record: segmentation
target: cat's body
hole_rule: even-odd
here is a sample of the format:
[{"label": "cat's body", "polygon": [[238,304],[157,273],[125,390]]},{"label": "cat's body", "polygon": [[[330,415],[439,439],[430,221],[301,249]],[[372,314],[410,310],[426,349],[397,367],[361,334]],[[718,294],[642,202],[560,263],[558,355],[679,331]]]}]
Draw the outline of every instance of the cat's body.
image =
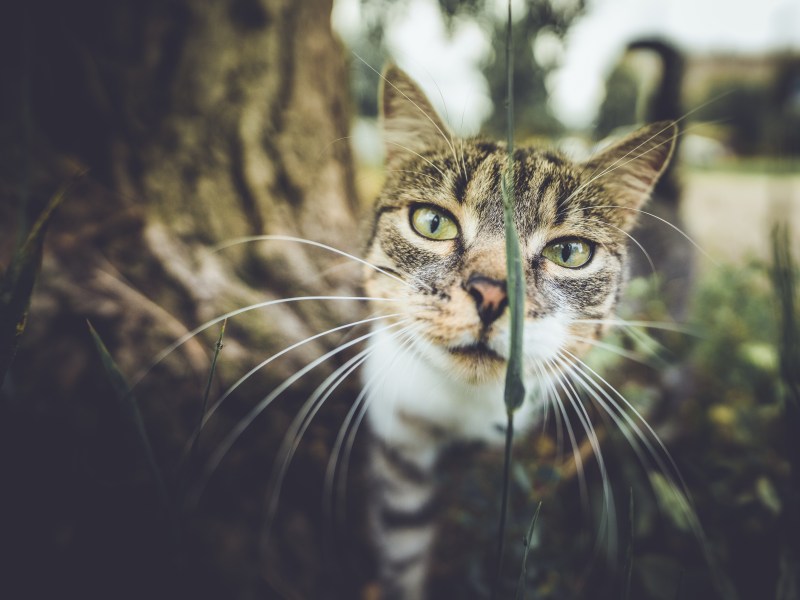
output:
[{"label": "cat's body", "polygon": [[[423,598],[426,564],[432,541],[436,499],[435,465],[443,449],[455,442],[476,440],[496,444],[504,440],[506,419],[503,391],[509,344],[503,206],[500,180],[508,159],[505,147],[491,142],[453,140],[418,87],[401,71],[391,67],[385,73],[382,103],[388,179],[376,203],[367,259],[382,271],[367,270],[365,286],[369,296],[396,301],[375,303],[376,312],[398,314],[375,328],[363,376],[369,409],[367,415],[375,438],[372,466],[375,483],[373,525],[381,556],[381,574],[386,598]],[[520,235],[525,282],[524,375],[528,397],[515,415],[515,430],[523,431],[535,423],[557,391],[568,392],[562,378],[602,333],[616,305],[625,276],[626,245],[638,211],[670,157],[675,127],[661,123],[640,131],[584,164],[574,164],[561,155],[529,147],[514,152],[515,222]]]}]

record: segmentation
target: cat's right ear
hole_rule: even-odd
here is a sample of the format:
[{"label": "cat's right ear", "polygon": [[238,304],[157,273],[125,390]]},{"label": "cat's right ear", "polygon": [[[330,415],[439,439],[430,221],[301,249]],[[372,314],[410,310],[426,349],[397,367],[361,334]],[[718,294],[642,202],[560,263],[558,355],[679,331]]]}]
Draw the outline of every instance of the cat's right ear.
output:
[{"label": "cat's right ear", "polygon": [[610,210],[609,219],[627,232],[635,223],[638,212],[649,197],[656,183],[665,170],[673,152],[678,132],[676,122],[664,121],[645,126],[605,149],[585,163],[586,172],[591,174],[591,181],[597,180],[615,206]]},{"label": "cat's right ear", "polygon": [[381,77],[379,100],[385,149],[388,164],[417,156],[427,149],[439,147],[451,144],[451,135],[447,128],[439,118],[425,94],[407,74],[395,65],[390,64],[385,67]]}]

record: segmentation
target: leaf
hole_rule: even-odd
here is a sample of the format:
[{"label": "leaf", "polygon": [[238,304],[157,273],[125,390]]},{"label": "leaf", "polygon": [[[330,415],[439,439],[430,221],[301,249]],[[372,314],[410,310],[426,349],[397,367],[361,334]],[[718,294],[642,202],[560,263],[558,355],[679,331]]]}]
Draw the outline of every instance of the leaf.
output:
[{"label": "leaf", "polygon": [[520,577],[517,587],[515,598],[517,600],[524,600],[525,594],[527,574],[527,563],[528,555],[532,540],[534,531],[542,505],[541,500],[538,504],[528,529],[528,531],[523,541],[525,548],[523,553],[522,566]]},{"label": "leaf", "polygon": [[67,182],[51,198],[34,223],[23,242],[19,245],[0,283],[0,387],[12,364],[22,335],[25,329],[32,291],[40,269],[45,235],[51,219],[56,209],[62,202],[71,182]]},{"label": "leaf", "polygon": [[227,323],[227,319],[223,319],[220,331],[215,347],[211,365],[203,397],[201,410],[198,425],[191,442],[190,457],[196,456],[199,437],[205,420],[208,404],[208,400],[219,355],[223,347],[223,340],[225,333]]},{"label": "leaf", "polygon": [[139,443],[156,488],[160,503],[166,511],[169,507],[169,496],[151,446],[138,405],[134,397],[131,389],[107,348],[92,325],[87,321],[90,333],[100,356],[105,372],[116,394],[121,409],[132,429]]}]

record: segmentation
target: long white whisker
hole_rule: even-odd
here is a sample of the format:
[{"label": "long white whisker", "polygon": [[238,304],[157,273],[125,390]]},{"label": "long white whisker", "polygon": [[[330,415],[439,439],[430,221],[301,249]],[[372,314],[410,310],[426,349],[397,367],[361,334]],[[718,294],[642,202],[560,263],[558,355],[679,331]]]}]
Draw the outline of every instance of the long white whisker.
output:
[{"label": "long white whisker", "polygon": [[195,439],[199,436],[202,429],[226,399],[248,379],[257,372],[282,356],[301,346],[311,342],[317,339],[338,331],[356,327],[362,324],[395,317],[402,316],[402,312],[385,315],[381,315],[349,323],[332,328],[299,341],[270,356],[251,369],[226,390],[207,411],[203,416],[200,426],[193,434],[187,443],[180,462],[184,461],[188,456]]},{"label": "long white whisker", "polygon": [[[352,52],[356,57],[369,68],[373,71],[386,83],[390,86],[425,116],[440,134],[453,154],[455,160],[458,161],[454,146],[452,142],[432,117],[415,102],[410,98],[401,90],[378,71],[364,59],[356,53]],[[414,152],[417,156],[421,156]]]},{"label": "long white whisker", "polygon": [[[385,379],[388,373],[377,373],[366,383],[347,415],[339,431],[327,465],[323,494],[323,504],[332,523],[334,511],[334,489],[337,479],[337,470],[340,463],[342,467],[338,475],[338,494],[339,500],[338,504],[342,512],[346,509],[345,494],[349,461],[356,434],[365,415],[371,403],[371,399],[367,397],[370,390],[374,387],[381,376]],[[411,339],[408,333],[414,329],[413,323],[398,332],[394,332],[389,339],[400,337]],[[389,368],[399,354],[399,351],[392,359]],[[390,340],[381,340],[378,345],[388,342]],[[344,522],[344,516],[340,514],[340,521]],[[378,346],[371,348],[376,350]]]},{"label": "long white whisker", "polygon": [[[567,350],[562,351],[574,361],[573,373],[589,383],[607,400],[607,405],[598,395],[594,396],[616,423],[629,442],[645,468],[649,462],[642,454],[638,444],[634,442],[635,438],[631,437],[630,430],[635,433],[661,472],[671,484],[676,498],[697,537],[704,540],[704,535],[690,500],[691,495],[680,471],[672,456],[652,427],[628,400],[595,371]],[[628,413],[628,410],[636,417],[637,421],[643,424],[652,439],[657,445],[657,450]],[[608,392],[591,378],[588,373],[604,384],[622,402],[623,406],[618,405]],[[618,420],[609,409],[612,405],[627,426]]]},{"label": "long white whisker", "polygon": [[403,322],[397,322],[368,333],[343,344],[311,362],[288,378],[252,408],[248,414],[240,420],[230,433],[225,437],[209,460],[203,474],[189,498],[190,504],[196,505],[210,478],[224,457],[241,435],[259,414],[270,405],[275,398],[310,371],[330,358],[350,347],[378,333],[399,326]]},{"label": "long white whisker", "polygon": [[593,173],[585,182],[580,185],[571,193],[567,197],[561,204],[565,204],[569,202],[581,192],[598,179],[617,169],[622,167],[654,150],[672,140],[667,140],[656,145],[646,151],[639,154],[627,160],[628,157],[660,135],[674,125],[676,120],[649,137],[620,157],[599,173]]},{"label": "long white whisker", "polygon": [[246,236],[232,239],[217,245],[212,248],[212,252],[217,252],[234,246],[257,241],[286,241],[318,247],[350,259],[391,278],[413,289],[413,285],[398,277],[363,259],[329,245],[319,242],[293,236],[281,235],[257,235],[255,236]]},{"label": "long white whisker", "polygon": [[411,170],[409,169],[388,169],[384,169],[385,173],[409,173],[418,178],[424,177],[432,182],[437,185],[440,183],[436,178],[429,174]]},{"label": "long white whisker", "polygon": [[691,244],[706,258],[716,266],[720,266],[720,263],[704,249],[690,236],[680,228],[665,219],[647,211],[640,209],[626,206],[602,204],[589,207],[584,207],[580,210],[594,210],[598,208],[611,208],[631,211],[640,213],[655,219],[666,225],[675,231]]},{"label": "long white whisker", "polygon": [[584,216],[585,221],[590,221],[599,222],[620,232],[629,238],[639,249],[645,257],[650,267],[653,274],[657,273],[655,265],[650,255],[640,242],[632,235],[623,229],[607,221],[605,221],[597,217],[588,217]]},{"label": "long white whisker", "polygon": [[575,319],[574,323],[597,324],[620,326],[633,329],[634,328],[656,329],[691,335],[698,335],[692,329],[676,324],[668,322],[645,321],[637,320],[627,320],[619,318],[612,318],[610,319]]},{"label": "long white whisker", "polygon": [[564,429],[558,402],[558,394],[552,382],[546,373],[545,366],[537,362],[532,362],[537,374],[542,386],[546,393],[545,401],[543,404],[542,431],[546,431],[550,405],[553,407],[554,420],[556,424],[556,462],[562,462]]},{"label": "long white whisker", "polygon": [[213,414],[226,399],[248,379],[257,372],[278,358],[295,349],[310,342],[335,332],[355,327],[359,325],[400,316],[402,316],[402,313],[393,313],[386,315],[381,315],[360,320],[335,327],[306,338],[295,343],[272,355],[255,366],[231,385],[209,409],[206,416],[203,420],[203,426]]},{"label": "long white whisker", "polygon": [[425,157],[419,153],[408,147],[404,145],[397,142],[387,141],[386,143],[399,148],[414,155],[425,162],[431,166],[436,170],[442,175],[443,180],[446,180],[446,175],[443,170],[436,165],[433,161]]},{"label": "long white whisker", "polygon": [[[639,363],[648,366],[654,366],[649,359],[650,357],[644,356],[636,352],[630,351],[593,338],[588,338],[580,336],[570,335],[569,340],[580,342],[612,353],[619,356]],[[658,360],[657,354],[655,357]],[[659,361],[663,363],[663,360]]]},{"label": "long white whisker", "polygon": [[339,385],[363,363],[371,349],[363,350],[340,366],[320,384],[304,403],[293,420],[284,438],[277,455],[270,479],[267,486],[268,505],[262,532],[262,545],[266,544],[277,508],[280,495],[286,472],[301,440],[312,420],[327,399]]},{"label": "long white whisker", "polygon": [[603,484],[603,500],[607,510],[603,515],[600,525],[601,532],[605,527],[609,548],[612,552],[616,549],[617,541],[616,508],[613,492],[610,486],[610,480],[598,437],[586,408],[580,400],[580,395],[567,375],[575,370],[559,355],[554,359],[560,367],[556,369],[558,380],[564,390],[584,429],[597,462]]},{"label": "long white whisker", "polygon": [[[547,382],[551,395],[552,402],[556,413],[561,415],[565,424],[572,449],[573,457],[575,461],[579,484],[579,494],[584,505],[588,505],[588,490],[585,477],[582,459],[579,450],[579,445],[569,418],[552,379],[548,377]],[[567,392],[557,375],[556,382],[561,383],[561,388]],[[562,461],[559,456],[558,461],[560,464]]]},{"label": "long white whisker", "polygon": [[399,299],[356,296],[303,296],[277,299],[257,303],[231,311],[208,321],[190,331],[162,350],[145,370],[132,381],[131,389],[139,384],[147,374],[170,354],[178,348],[200,333],[220,322],[250,311],[271,306],[295,302],[306,301],[335,300],[344,301],[398,302],[403,300]]},{"label": "long white whisker", "polygon": [[[461,163],[456,149],[452,132],[448,130],[447,133],[448,144],[453,154],[456,164],[462,167],[462,173],[467,180],[467,174],[466,170]],[[444,108],[446,122],[450,123],[450,120],[444,96],[440,87],[435,80],[433,80],[438,92]]]}]

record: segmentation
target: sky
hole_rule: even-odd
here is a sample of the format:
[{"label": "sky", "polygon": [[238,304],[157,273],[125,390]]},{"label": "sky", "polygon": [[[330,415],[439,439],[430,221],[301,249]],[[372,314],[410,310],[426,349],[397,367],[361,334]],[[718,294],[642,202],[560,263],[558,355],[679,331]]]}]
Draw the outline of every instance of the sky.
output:
[{"label": "sky", "polygon": [[[800,0],[587,0],[587,10],[569,31],[563,48],[544,46],[536,49],[558,59],[560,64],[547,83],[553,111],[567,126],[578,129],[590,126],[604,95],[604,81],[629,42],[637,37],[659,35],[677,43],[684,51],[753,53],[790,48],[800,51]],[[394,18],[386,39],[394,59],[420,83],[440,112],[444,113],[452,128],[461,134],[474,134],[491,110],[487,86],[480,72],[480,64],[490,47],[488,33],[470,21],[456,27],[453,37],[448,38],[434,0],[411,0],[407,12]],[[346,41],[358,35],[360,19],[359,0],[335,0],[333,19],[334,26]],[[498,0],[498,12],[502,13],[505,1]]]}]

